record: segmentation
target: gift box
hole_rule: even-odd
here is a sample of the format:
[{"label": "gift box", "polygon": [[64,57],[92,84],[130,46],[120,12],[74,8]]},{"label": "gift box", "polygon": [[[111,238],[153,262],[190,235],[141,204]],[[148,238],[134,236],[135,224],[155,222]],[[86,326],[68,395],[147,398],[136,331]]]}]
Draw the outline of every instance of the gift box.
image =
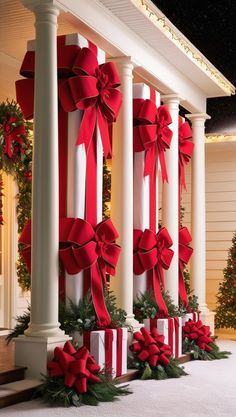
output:
[{"label": "gift box", "polygon": [[182,318],[182,326],[184,326],[187,321],[192,320],[196,322],[197,321],[200,319],[200,312],[192,312],[190,313],[186,313]]},{"label": "gift box", "polygon": [[159,334],[163,335],[165,339],[164,338],[164,343],[168,344],[171,348],[171,350],[173,357],[177,358],[181,355],[182,351],[182,317],[170,317],[168,318],[145,319],[143,321],[144,325],[148,330],[152,330],[153,328],[157,328]]},{"label": "gift box", "polygon": [[[60,217],[68,217],[85,219],[89,221],[86,217],[86,183],[88,183],[87,157],[84,143],[75,146],[80,128],[83,114],[83,110],[77,110],[66,113],[66,118],[64,113],[59,109],[59,174],[60,178],[59,182],[60,196]],[[91,49],[96,56],[99,64],[105,63],[105,52],[93,44],[80,34],[76,33],[58,37],[58,72],[62,71],[67,65],[70,66],[69,61],[64,58],[63,54],[70,56],[70,50],[73,54],[75,49],[68,49],[75,47]],[[100,132],[98,126],[96,128],[96,138],[97,142],[96,147],[96,196],[92,197],[96,199],[96,212],[93,216],[95,224],[99,223],[102,219],[102,204],[103,182],[103,150]],[[84,273],[81,272],[72,276],[66,273],[65,276],[65,288],[66,300],[70,299],[76,303],[80,300],[84,292]],[[27,51],[35,51],[35,40],[27,42]]]},{"label": "gift box", "polygon": [[102,369],[104,368],[111,374],[113,378],[123,375],[127,373],[127,328],[120,328],[116,329],[111,329],[92,331],[85,332],[83,335],[83,344],[87,347],[91,354],[95,359]]},{"label": "gift box", "polygon": [[[152,205],[150,197],[150,175],[144,176],[145,151],[140,152],[134,152],[134,178],[133,191],[134,205],[133,219],[134,229],[138,229],[143,230],[151,228],[150,219],[151,215],[155,217],[156,229],[158,229],[158,216],[155,214],[159,212],[154,209],[155,213],[151,214],[152,209],[151,205]],[[152,99],[158,108],[160,105],[160,94],[152,89],[144,83],[133,84],[133,99]],[[147,277],[148,273],[146,272],[140,275],[134,275],[134,299],[140,293],[144,293],[147,289]],[[158,182],[157,180],[154,186],[156,190],[153,190],[153,195],[158,196]],[[155,206],[158,206],[158,198],[156,197]]]}]

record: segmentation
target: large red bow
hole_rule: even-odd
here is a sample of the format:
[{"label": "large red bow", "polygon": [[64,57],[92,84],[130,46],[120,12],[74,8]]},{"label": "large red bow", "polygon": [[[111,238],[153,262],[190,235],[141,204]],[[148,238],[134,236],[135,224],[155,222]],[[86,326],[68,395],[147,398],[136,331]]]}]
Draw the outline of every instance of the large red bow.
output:
[{"label": "large red bow", "polygon": [[164,336],[158,334],[157,329],[154,329],[150,332],[144,327],[140,329],[140,332],[136,332],[132,335],[136,341],[131,344],[129,348],[132,352],[136,354],[138,359],[142,362],[148,362],[152,366],[157,366],[158,364],[167,365],[170,363],[169,357],[171,356],[171,351],[170,346],[164,343]]},{"label": "large red bow", "polygon": [[144,175],[151,175],[154,171],[158,156],[160,161],[163,182],[168,181],[168,177],[166,168],[164,152],[169,149],[173,133],[168,126],[172,121],[167,105],[160,106],[158,109],[155,104],[150,100],[138,99],[133,99],[133,106],[134,128],[134,152],[146,151],[145,160]]},{"label": "large red bow", "polygon": [[[85,269],[89,269],[91,281],[91,292],[94,306],[98,319],[98,326],[105,327],[110,324],[111,320],[105,304],[103,289],[103,283],[106,283],[106,273],[114,275],[121,249],[115,242],[118,237],[118,233],[115,228],[110,219],[108,219],[100,223],[94,228],[86,221],[81,219],[67,218],[61,218],[59,225],[59,253],[60,259],[67,273],[72,275],[76,274]],[[21,253],[22,253],[29,271],[31,267],[31,221],[29,220],[26,224],[20,237],[19,242],[25,245]]]},{"label": "large red bow", "polygon": [[153,284],[154,295],[161,314],[168,315],[168,311],[162,296],[160,281],[162,285],[164,289],[164,276],[163,269],[169,269],[174,252],[170,248],[173,243],[171,238],[166,228],[162,227],[157,234],[147,228],[144,232],[135,228],[134,232],[134,245],[133,268],[135,274],[139,275],[149,270],[152,270]]},{"label": "large red bow", "polygon": [[85,346],[81,347],[77,351],[69,341],[67,341],[63,348],[56,347],[54,351],[54,357],[52,361],[48,362],[47,367],[49,371],[49,377],[64,377],[64,383],[67,388],[75,388],[79,395],[87,392],[87,382],[96,383],[102,382],[97,375],[100,370],[100,367],[95,361]]},{"label": "large red bow", "polygon": [[[85,143],[87,150],[92,139],[97,119],[99,124],[105,157],[111,154],[111,148],[109,136],[109,125],[116,120],[121,104],[121,93],[117,88],[120,84],[120,80],[114,64],[110,62],[105,64],[99,65],[96,57],[90,48],[81,48],[75,45],[64,45],[59,36],[58,41],[58,71],[59,81],[58,85],[59,101],[64,111],[69,112],[79,109],[85,110],[80,128],[77,144]],[[16,88],[17,100],[21,107],[26,118],[33,118],[34,74],[34,67],[35,55],[34,51],[28,51],[25,56],[20,72],[21,75],[30,78],[16,81]]]},{"label": "large red bow", "polygon": [[182,301],[184,306],[187,307],[188,303],[188,297],[186,291],[184,280],[184,271],[185,267],[188,263],[192,255],[193,251],[193,250],[189,245],[192,240],[191,236],[187,228],[188,227],[184,227],[179,230],[179,293],[181,301]]},{"label": "large red bow", "polygon": [[199,320],[196,322],[189,320],[183,327],[183,338],[187,338],[190,341],[194,340],[195,342],[199,347],[199,348],[204,350],[207,352],[212,352],[212,347],[208,345],[213,342],[213,339],[209,336],[211,336],[210,327],[203,324],[201,320]]},{"label": "large red bow", "polygon": [[20,150],[19,154],[23,152],[22,151],[21,147],[23,143],[22,135],[26,134],[25,133],[25,127],[26,126],[22,125],[17,126],[17,122],[18,120],[16,116],[8,116],[3,123],[2,128],[3,126],[4,147],[4,153],[11,159],[13,156],[13,148],[14,142],[18,143]]},{"label": "large red bow", "polygon": [[182,118],[180,116],[179,118],[179,167],[180,187],[184,186],[183,187],[186,189],[185,175],[185,171],[184,166],[188,164],[191,158],[193,151],[194,146],[193,142],[189,140],[192,136],[192,131],[188,123],[189,122],[183,122]]}]

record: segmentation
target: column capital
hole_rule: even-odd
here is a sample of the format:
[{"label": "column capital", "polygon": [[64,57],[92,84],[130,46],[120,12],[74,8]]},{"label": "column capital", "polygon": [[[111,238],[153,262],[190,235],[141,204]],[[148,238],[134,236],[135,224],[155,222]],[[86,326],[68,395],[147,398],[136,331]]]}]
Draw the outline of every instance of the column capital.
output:
[{"label": "column capital", "polygon": [[205,113],[196,113],[194,114],[188,114],[184,115],[193,123],[196,121],[202,121],[203,123],[204,124],[206,120],[212,119],[210,118],[212,117]]},{"label": "column capital", "polygon": [[21,0],[21,2],[25,8],[27,8],[33,12],[36,13],[46,11],[54,14],[57,15],[59,14],[60,10],[67,10],[56,0]]},{"label": "column capital", "polygon": [[167,94],[165,95],[161,95],[161,99],[164,103],[168,104],[175,103],[173,104],[178,104],[183,100],[185,99],[178,94]]},{"label": "column capital", "polygon": [[115,57],[111,57],[107,60],[113,62],[118,65],[122,66],[126,66],[132,69],[133,69],[135,65],[131,56],[119,56]]}]

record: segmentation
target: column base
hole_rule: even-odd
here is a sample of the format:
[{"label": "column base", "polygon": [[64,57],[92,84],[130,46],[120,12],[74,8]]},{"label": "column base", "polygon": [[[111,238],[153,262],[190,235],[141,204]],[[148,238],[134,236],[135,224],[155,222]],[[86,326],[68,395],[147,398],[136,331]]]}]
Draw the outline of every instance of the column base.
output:
[{"label": "column base", "polygon": [[199,310],[201,311],[200,315],[200,319],[204,325],[206,325],[210,326],[210,329],[213,336],[215,335],[215,329],[214,324],[215,312],[211,311],[207,308],[204,309],[204,306],[199,306]]},{"label": "column base", "polygon": [[26,378],[32,378],[36,379],[41,380],[41,374],[47,375],[47,362],[52,359],[54,350],[56,346],[63,347],[65,342],[71,338],[67,335],[63,335],[59,337],[40,337],[20,336],[14,339],[15,343],[15,366],[23,366],[27,367],[26,374]]},{"label": "column base", "polygon": [[59,321],[58,323],[48,324],[39,324],[29,323],[29,327],[25,330],[24,334],[29,337],[49,338],[53,337],[52,338],[56,337],[57,338],[64,337],[65,333],[64,331],[59,328],[60,324]]},{"label": "column base", "polygon": [[128,333],[127,343],[127,347],[128,357],[131,353],[129,347],[133,341],[133,333],[137,331],[140,331],[141,327],[145,326],[143,324],[138,322],[134,317],[134,314],[133,314],[126,316],[126,325],[129,326]]}]

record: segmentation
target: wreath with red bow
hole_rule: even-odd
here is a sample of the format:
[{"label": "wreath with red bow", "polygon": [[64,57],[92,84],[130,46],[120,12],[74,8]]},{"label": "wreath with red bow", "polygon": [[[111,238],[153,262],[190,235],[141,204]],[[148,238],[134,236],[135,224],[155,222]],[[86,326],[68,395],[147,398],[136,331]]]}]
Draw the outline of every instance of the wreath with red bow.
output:
[{"label": "wreath with red bow", "polygon": [[91,405],[95,406],[102,402],[114,401],[117,397],[126,395],[131,393],[126,385],[121,387],[116,385],[109,375],[101,371],[100,367],[85,346],[75,349],[71,342],[67,341],[63,348],[57,346],[54,350],[54,356],[52,360],[48,362],[48,376],[43,376],[43,382],[38,391],[42,394],[44,399],[48,402],[55,405],[62,405],[66,407],[72,406]]},{"label": "wreath with red bow", "polygon": [[158,380],[170,378],[178,378],[183,375],[187,375],[182,367],[179,366],[178,361],[171,356],[171,350],[170,346],[164,343],[164,336],[159,334],[156,328],[155,328],[150,331],[143,327],[139,332],[135,332],[133,336],[134,340],[129,348],[132,353],[132,357],[129,360],[129,367],[138,369],[140,378],[143,380],[150,379],[156,379]]},{"label": "wreath with red bow", "polygon": [[183,325],[183,353],[190,352],[193,359],[207,360],[222,359],[227,358],[232,352],[224,351],[220,351],[219,347],[215,344],[213,339],[211,335],[210,327],[203,324],[201,320],[196,321],[190,320]]}]

